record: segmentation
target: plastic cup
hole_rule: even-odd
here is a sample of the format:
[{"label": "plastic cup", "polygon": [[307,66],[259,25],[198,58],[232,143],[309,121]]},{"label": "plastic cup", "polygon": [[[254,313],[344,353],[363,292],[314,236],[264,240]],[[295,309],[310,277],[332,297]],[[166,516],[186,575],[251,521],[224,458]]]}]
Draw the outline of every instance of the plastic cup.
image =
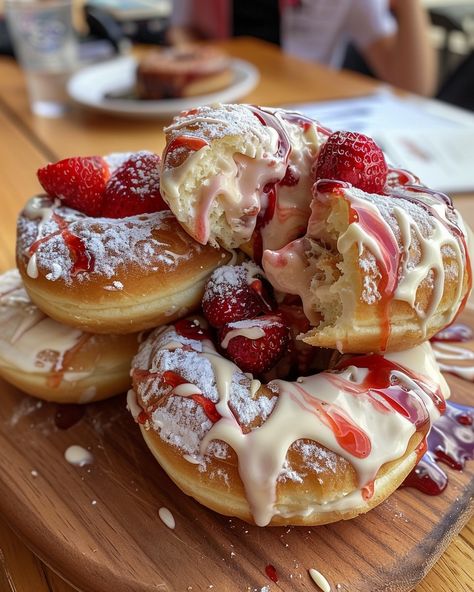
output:
[{"label": "plastic cup", "polygon": [[66,87],[67,80],[77,65],[78,51],[77,39],[72,24],[72,0],[5,0],[7,23],[12,39],[16,55],[25,73],[31,109],[35,114],[47,117],[58,117],[64,114],[68,106]]}]

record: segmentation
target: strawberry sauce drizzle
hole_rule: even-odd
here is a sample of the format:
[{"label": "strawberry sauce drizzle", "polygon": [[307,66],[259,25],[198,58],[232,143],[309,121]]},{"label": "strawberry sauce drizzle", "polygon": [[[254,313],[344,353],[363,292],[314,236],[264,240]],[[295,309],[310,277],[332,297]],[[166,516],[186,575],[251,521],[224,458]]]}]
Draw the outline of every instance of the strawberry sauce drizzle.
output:
[{"label": "strawberry sauce drizzle", "polygon": [[372,480],[367,485],[362,488],[362,494],[361,494],[364,501],[368,501],[373,497],[375,489],[375,482],[376,481]]},{"label": "strawberry sauce drizzle", "polygon": [[[277,180],[273,183],[268,183],[263,189],[262,209],[260,211],[257,218],[254,234],[253,245],[253,257],[257,264],[260,264],[263,256],[263,242],[261,232],[264,227],[272,220],[275,214],[277,199],[277,186],[279,181]],[[277,115],[260,107],[252,106],[248,107],[263,126],[271,127],[277,131],[279,139],[277,155],[283,162],[288,163],[289,157],[291,153],[291,144],[287,133],[280,122]],[[266,201],[266,207],[263,206]]]},{"label": "strawberry sauce drizzle", "polygon": [[[211,400],[200,393],[197,393],[186,396],[194,401],[201,407],[208,418],[213,423],[215,423],[221,419],[221,415],[218,412],[215,405]],[[162,376],[162,379],[165,384],[175,388],[180,385],[185,384],[192,384],[187,380],[185,379],[178,374],[172,371],[165,371]],[[175,396],[180,396],[175,392],[170,393]]]},{"label": "strawberry sauce drizzle", "polygon": [[362,230],[374,238],[379,246],[382,257],[379,268],[381,275],[378,287],[381,298],[380,304],[382,309],[380,347],[380,351],[385,351],[390,334],[390,305],[398,284],[398,270],[400,262],[400,252],[398,243],[395,237],[379,214],[366,207],[363,203],[355,205],[348,199],[349,211],[349,224],[358,223]]},{"label": "strawberry sauce drizzle", "polygon": [[404,481],[403,486],[412,487],[428,495],[438,495],[442,493],[448,484],[448,476],[438,463],[444,463],[456,470],[463,470],[466,460],[474,459],[474,408],[448,401],[445,414],[435,422],[427,438],[427,450],[417,465]]},{"label": "strawberry sauce drizzle", "polygon": [[268,577],[272,582],[277,583],[278,583],[279,580],[278,575],[276,569],[272,564],[268,564],[265,568],[265,572]]},{"label": "strawberry sauce drizzle", "polygon": [[[361,368],[368,368],[368,373],[364,381],[360,384],[348,384],[344,381],[344,389],[355,396],[368,395],[370,402],[380,411],[387,410],[378,399],[382,398],[394,411],[400,414],[414,424],[418,430],[429,424],[429,414],[420,397],[409,390],[403,385],[395,383],[393,372],[399,372],[407,376],[412,380],[429,396],[440,413],[444,413],[446,404],[438,388],[434,385],[428,384],[426,379],[386,359],[382,355],[373,354],[343,360],[337,367],[342,370],[352,365]],[[340,380],[337,373],[329,373],[330,380],[339,384]]]},{"label": "strawberry sauce drizzle", "polygon": [[277,192],[276,183],[266,184],[263,190],[267,205],[266,208],[261,209],[258,215],[255,228],[253,242],[253,258],[258,265],[261,265],[263,254],[263,245],[262,230],[273,218],[275,214],[277,199]]},{"label": "strawberry sauce drizzle", "polygon": [[163,161],[164,163],[169,153],[175,150],[175,149],[183,147],[188,149],[190,151],[197,151],[204,147],[208,145],[208,142],[201,138],[193,136],[179,135],[169,143],[163,156]]},{"label": "strawberry sauce drizzle", "polygon": [[95,267],[95,257],[88,251],[84,241],[72,233],[69,229],[70,222],[68,222],[54,211],[51,218],[58,225],[59,229],[46,236],[36,240],[28,249],[28,253],[30,257],[37,251],[41,244],[45,243],[57,236],[62,237],[70,253],[73,263],[71,275],[74,276],[81,272],[86,272],[90,273],[94,271]]},{"label": "strawberry sauce drizzle", "polygon": [[[319,418],[324,423],[331,429],[339,445],[350,454],[357,458],[364,458],[368,457],[371,451],[371,442],[369,436],[360,428],[353,423],[337,406],[324,403],[316,399],[295,383],[295,387],[302,397],[305,405],[309,406]],[[296,404],[301,404],[297,400]]]},{"label": "strawberry sauce drizzle", "polygon": [[50,388],[59,388],[64,378],[65,372],[72,367],[75,356],[92,337],[92,334],[82,334],[75,345],[58,358],[50,375],[47,380],[47,383]]}]

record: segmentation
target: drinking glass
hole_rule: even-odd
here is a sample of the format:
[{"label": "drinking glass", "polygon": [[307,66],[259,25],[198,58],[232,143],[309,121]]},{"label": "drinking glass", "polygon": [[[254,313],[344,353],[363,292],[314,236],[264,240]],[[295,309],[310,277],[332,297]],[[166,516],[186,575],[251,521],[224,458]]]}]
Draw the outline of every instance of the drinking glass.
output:
[{"label": "drinking glass", "polygon": [[78,46],[72,23],[72,0],[5,0],[7,22],[17,58],[25,73],[31,109],[35,114],[47,117],[57,117],[63,115],[67,107],[66,82],[76,66],[78,57]]}]

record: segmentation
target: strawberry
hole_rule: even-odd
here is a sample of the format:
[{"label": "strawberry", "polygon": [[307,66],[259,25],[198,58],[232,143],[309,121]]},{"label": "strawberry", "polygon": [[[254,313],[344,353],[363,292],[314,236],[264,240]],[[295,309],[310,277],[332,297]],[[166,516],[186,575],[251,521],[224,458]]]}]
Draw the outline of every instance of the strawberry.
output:
[{"label": "strawberry", "polygon": [[167,204],[163,201],[160,191],[160,157],[156,154],[142,150],[132,155],[121,165],[116,169],[110,178],[105,189],[102,215],[111,218],[121,218],[146,213],[150,213],[168,209]]},{"label": "strawberry", "polygon": [[330,135],[321,150],[315,165],[315,180],[324,179],[345,181],[360,189],[370,193],[382,193],[386,182],[388,170],[382,150],[371,138],[359,133],[343,131],[339,131]]},{"label": "strawberry", "polygon": [[[260,374],[272,368],[284,354],[288,346],[290,338],[289,329],[282,321],[280,317],[275,315],[266,315],[256,319],[240,321],[233,323],[228,323],[219,329],[219,342],[225,351],[227,356],[237,364],[243,372],[248,372]],[[243,331],[245,330],[259,330],[263,335],[254,339],[238,334],[232,337],[226,342],[226,337],[230,331]]]},{"label": "strawberry", "polygon": [[66,205],[90,216],[96,217],[100,215],[105,187],[110,175],[109,166],[101,156],[90,156],[88,157],[74,157],[61,160],[38,169],[37,176],[43,188],[51,197],[58,198]]},{"label": "strawberry", "polygon": [[223,266],[215,270],[206,285],[202,306],[204,314],[211,326],[218,327],[230,322],[252,318],[268,312],[272,309],[269,293],[265,282],[259,275],[264,273],[254,264],[249,262],[238,266]]}]

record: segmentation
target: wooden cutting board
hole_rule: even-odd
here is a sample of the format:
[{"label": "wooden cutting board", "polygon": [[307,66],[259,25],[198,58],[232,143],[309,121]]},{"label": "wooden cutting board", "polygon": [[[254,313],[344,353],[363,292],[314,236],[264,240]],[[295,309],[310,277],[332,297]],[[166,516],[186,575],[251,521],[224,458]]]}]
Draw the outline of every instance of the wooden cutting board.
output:
[{"label": "wooden cutting board", "polygon": [[[195,592],[208,591],[221,592],[314,591],[318,589],[307,574],[310,567],[322,572],[336,592],[355,592],[408,591],[423,577],[473,512],[474,462],[468,462],[463,473],[446,468],[450,482],[443,495],[432,497],[404,487],[371,512],[354,520],[320,527],[260,528],[214,514],[180,492],[152,458],[126,408],[124,396],[88,406],[82,419],[69,429],[57,429],[54,419],[58,407],[29,398],[0,380],[0,511],[12,527],[42,560],[71,584],[84,592]],[[89,448],[95,458],[93,464],[80,468],[65,462],[64,452],[71,444]],[[453,401],[473,404],[473,384],[448,375]],[[172,531],[159,519],[158,510],[164,506],[171,511],[177,523]],[[264,571],[269,563],[276,568],[278,583],[272,582]],[[464,321],[474,326],[474,311],[464,314]],[[474,341],[466,345],[474,352]]]}]

